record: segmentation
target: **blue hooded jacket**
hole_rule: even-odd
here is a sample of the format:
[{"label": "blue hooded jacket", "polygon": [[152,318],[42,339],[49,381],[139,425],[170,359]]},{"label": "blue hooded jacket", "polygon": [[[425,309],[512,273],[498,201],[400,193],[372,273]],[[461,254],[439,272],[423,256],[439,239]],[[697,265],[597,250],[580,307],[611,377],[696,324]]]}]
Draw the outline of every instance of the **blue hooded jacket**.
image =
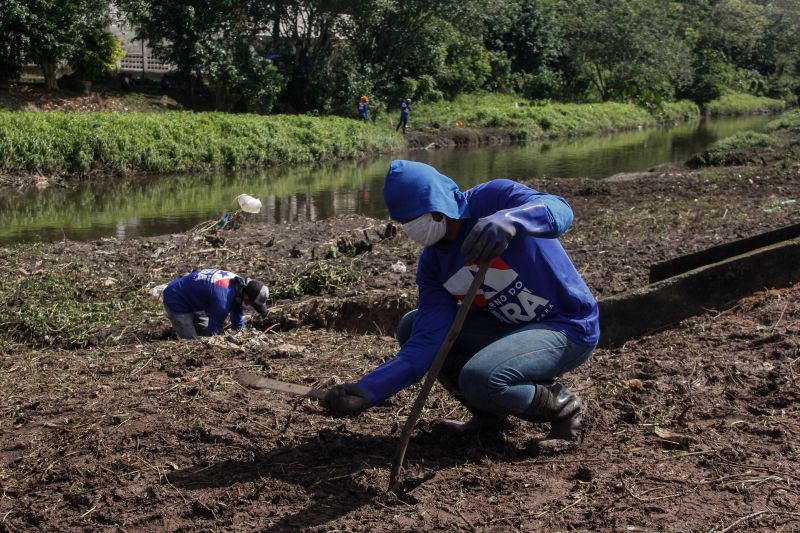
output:
[{"label": "blue hooded jacket", "polygon": [[202,269],[188,274],[169,283],[163,293],[164,304],[173,312],[178,314],[203,312],[207,314],[209,321],[207,332],[208,336],[222,333],[225,319],[229,314],[233,329],[240,329],[245,326],[243,315],[243,306],[240,293],[240,277],[233,273],[216,269]]},{"label": "blue hooded jacket", "polygon": [[416,279],[419,291],[418,306],[411,337],[394,357],[360,379],[357,384],[373,405],[421,379],[430,367],[454,318],[458,303],[464,296],[478,269],[477,264],[468,264],[460,250],[464,240],[479,219],[501,212],[516,228],[516,234],[503,254],[491,261],[486,277],[472,304],[474,308],[489,313],[499,321],[508,324],[540,323],[562,332],[573,342],[591,346],[596,345],[599,337],[598,305],[557,239],[571,224],[573,216],[570,206],[563,198],[540,192],[510,180],[502,179],[489,181],[464,192],[450,179],[426,164],[401,160],[392,162],[384,186],[384,198],[392,220],[407,221],[430,212],[441,212],[449,218],[462,220],[458,236],[452,242],[445,239],[424,249],[419,261]]}]

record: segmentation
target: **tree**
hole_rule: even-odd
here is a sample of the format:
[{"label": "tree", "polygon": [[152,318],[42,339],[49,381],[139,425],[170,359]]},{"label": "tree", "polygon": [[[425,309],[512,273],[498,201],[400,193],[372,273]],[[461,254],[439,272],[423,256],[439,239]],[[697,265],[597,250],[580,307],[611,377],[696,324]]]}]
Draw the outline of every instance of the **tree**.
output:
[{"label": "tree", "polygon": [[40,67],[44,76],[46,87],[50,89],[57,88],[56,71],[59,63],[75,54],[77,49],[83,45],[83,36],[89,34],[93,29],[105,27],[109,19],[108,0],[28,0],[26,4],[28,9],[27,26],[25,30],[26,42],[26,56]]},{"label": "tree", "polygon": [[22,66],[24,50],[27,40],[25,29],[28,25],[29,12],[25,3],[18,0],[0,0],[0,84],[18,78]]},{"label": "tree", "polygon": [[188,85],[193,95],[198,84],[208,83],[214,94],[216,109],[230,111],[240,106],[248,110],[269,111],[285,84],[285,79],[266,56],[265,37],[276,8],[274,4],[251,0],[127,0],[119,3],[137,26],[138,37],[147,40],[157,56],[176,65],[179,77]]},{"label": "tree", "polygon": [[[504,56],[508,61],[508,78],[515,78],[512,84],[530,98],[548,98],[559,94],[562,75],[560,67],[564,60],[561,21],[558,15],[556,2],[550,0],[538,1],[515,0],[506,3],[502,15],[498,15],[491,25],[487,41],[490,50],[495,52],[496,64],[501,64]],[[495,68],[495,76],[502,75]],[[500,84],[507,85],[508,81]]]},{"label": "tree", "polygon": [[672,98],[676,89],[688,83],[691,78],[689,50],[677,33],[677,23],[669,3],[656,0],[562,0],[560,4],[567,54],[582,75],[591,83],[600,99],[631,99],[644,103],[655,103]]},{"label": "tree", "polygon": [[69,59],[70,65],[80,79],[89,80],[96,80],[115,68],[116,64],[125,54],[120,42],[113,34],[100,28],[90,28],[82,37],[82,44],[76,47]]},{"label": "tree", "polygon": [[797,31],[800,20],[800,4],[791,0],[782,0],[766,2],[743,0],[683,0],[679,3],[683,11],[680,23],[688,45],[692,49],[695,80],[683,95],[702,103],[718,97],[723,93],[732,91],[765,94],[792,99],[799,85],[797,59],[800,55],[800,36]]}]

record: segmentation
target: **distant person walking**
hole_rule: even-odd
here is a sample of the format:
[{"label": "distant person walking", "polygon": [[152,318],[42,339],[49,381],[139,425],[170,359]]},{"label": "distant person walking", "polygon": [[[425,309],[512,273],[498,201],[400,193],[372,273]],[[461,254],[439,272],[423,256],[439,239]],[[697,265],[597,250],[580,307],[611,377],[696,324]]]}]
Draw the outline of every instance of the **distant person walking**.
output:
[{"label": "distant person walking", "polygon": [[400,107],[400,119],[396,127],[397,132],[401,127],[404,134],[406,133],[407,124],[411,108],[411,100],[407,98],[401,102]]},{"label": "distant person walking", "polygon": [[358,116],[361,121],[368,122],[368,104],[369,100],[367,96],[362,96],[359,102],[358,107]]}]

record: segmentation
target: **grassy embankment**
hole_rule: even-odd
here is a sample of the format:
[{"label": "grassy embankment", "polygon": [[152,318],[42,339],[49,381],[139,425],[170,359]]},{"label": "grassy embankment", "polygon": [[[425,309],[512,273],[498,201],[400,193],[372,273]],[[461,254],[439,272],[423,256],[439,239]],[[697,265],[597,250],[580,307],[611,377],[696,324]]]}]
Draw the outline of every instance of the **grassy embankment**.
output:
[{"label": "grassy embankment", "polygon": [[47,175],[83,175],[93,171],[110,172],[176,172],[263,167],[279,163],[292,164],[331,159],[353,158],[365,153],[387,152],[402,147],[402,138],[392,131],[339,117],[267,116],[180,112],[136,113],[0,112],[0,174],[41,173]]},{"label": "grassy embankment", "polygon": [[719,141],[706,151],[696,155],[687,162],[690,167],[713,166],[724,166],[743,165],[753,163],[764,164],[768,162],[779,161],[787,163],[797,160],[796,134],[800,129],[800,110],[796,109],[782,115],[768,124],[762,132],[747,131],[738,133]]},{"label": "grassy embankment", "polygon": [[688,120],[699,117],[700,111],[696,104],[686,101],[666,104],[654,114],[641,107],[631,104],[609,102],[592,104],[538,103],[510,95],[496,95],[462,95],[451,101],[416,105],[412,111],[411,124],[416,129],[430,133],[459,128],[491,128],[505,131],[512,138],[523,140],[584,135],[596,132],[654,126],[661,122]]},{"label": "grassy embankment", "polygon": [[787,105],[781,100],[738,93],[723,96],[706,104],[705,109],[706,114],[713,116],[727,116],[742,115],[764,113],[776,113],[782,111]]},{"label": "grassy embankment", "polygon": [[[389,152],[404,147],[403,139],[385,124],[364,124],[347,118],[278,115],[268,116],[178,112],[149,113],[33,112],[0,112],[0,177],[39,174],[50,176],[80,176],[94,172],[117,173],[141,172],[160,173],[267,167],[278,163],[292,164],[357,157],[365,153]],[[518,141],[591,134],[595,132],[650,127],[660,123],[690,120],[701,116],[696,104],[686,101],[665,104],[652,113],[637,105],[611,102],[594,104],[543,104],[508,95],[484,94],[461,96],[452,101],[423,104],[414,107],[411,124],[413,130],[430,133],[450,131],[491,129]],[[735,114],[779,109],[784,105],[780,101],[741,95],[732,95],[708,105],[708,112],[714,114]]]}]

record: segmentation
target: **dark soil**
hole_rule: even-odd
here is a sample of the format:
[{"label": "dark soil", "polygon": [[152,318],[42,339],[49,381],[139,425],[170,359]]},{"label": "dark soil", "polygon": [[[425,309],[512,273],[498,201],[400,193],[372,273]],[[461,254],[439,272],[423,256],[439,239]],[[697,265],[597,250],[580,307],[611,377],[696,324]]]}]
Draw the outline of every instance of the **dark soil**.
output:
[{"label": "dark soil", "polygon": [[519,136],[508,130],[499,128],[455,128],[436,132],[415,131],[409,132],[406,138],[408,147],[412,149],[428,149],[451,148],[457,146],[471,146],[513,143],[521,140]]},{"label": "dark soil", "polygon": [[[242,389],[231,376],[243,368],[279,379],[321,387],[358,378],[397,351],[392,335],[397,319],[416,304],[414,274],[419,248],[379,220],[343,216],[329,221],[258,226],[243,219],[235,229],[128,241],[62,242],[0,249],[0,266],[13,284],[65,275],[88,287],[77,298],[122,302],[113,324],[93,326],[80,341],[66,342],[64,336],[39,337],[12,323],[0,330],[0,530],[41,531],[120,529],[131,531],[456,530],[507,531],[795,531],[800,529],[800,475],[797,470],[800,435],[800,286],[762,292],[614,350],[598,350],[588,364],[564,379],[587,403],[588,421],[584,442],[577,450],[554,456],[537,455],[529,444],[547,428],[515,420],[504,432],[459,440],[437,428],[435,421],[468,414],[436,386],[409,447],[405,491],[399,498],[386,492],[392,455],[417,388],[409,389],[354,419],[333,419],[311,400]],[[565,196],[575,208],[575,224],[561,241],[598,298],[647,284],[649,264],[800,221],[800,207],[780,202],[800,197],[799,166],[783,164],[688,171],[680,168],[618,181],[558,180],[532,186]],[[329,284],[319,293],[275,302],[269,317],[253,329],[200,342],[172,340],[159,303],[144,296],[146,289],[199,266],[220,266],[264,280],[283,291],[319,264],[326,265]]]},{"label": "dark soil", "polygon": [[85,96],[76,91],[68,89],[59,89],[49,90],[40,84],[16,82],[0,91],[0,109],[36,111],[104,111],[125,112],[130,111],[153,112],[181,109],[182,105],[174,99],[170,92],[148,87],[146,91],[126,92],[119,90],[114,82],[110,81],[104,83],[95,83],[91,94]]}]

